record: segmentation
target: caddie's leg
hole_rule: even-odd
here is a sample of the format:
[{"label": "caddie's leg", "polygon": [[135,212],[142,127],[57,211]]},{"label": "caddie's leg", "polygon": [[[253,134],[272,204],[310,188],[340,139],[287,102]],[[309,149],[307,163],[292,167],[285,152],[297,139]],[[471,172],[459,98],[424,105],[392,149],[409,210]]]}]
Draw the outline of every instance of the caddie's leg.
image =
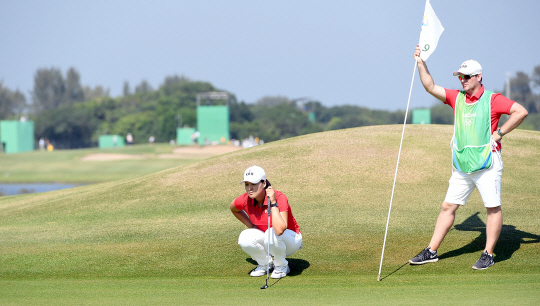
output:
[{"label": "caddie's leg", "polygon": [[429,247],[433,251],[437,250],[453,224],[455,219],[455,213],[460,206],[465,205],[471,193],[476,187],[474,182],[469,175],[456,170],[453,172],[449,182],[449,187],[445,198],[442,204],[441,209]]},{"label": "caddie's leg", "polygon": [[243,250],[249,255],[260,265],[267,265],[268,263],[266,246],[265,239],[265,233],[259,229],[251,228],[242,231],[238,239],[238,243]]},{"label": "caddie's leg", "polygon": [[432,251],[436,251],[439,247],[448,232],[454,223],[456,210],[458,209],[460,205],[449,203],[445,201],[442,204],[441,210],[437,220],[434,232],[431,240],[429,246]]},{"label": "caddie's leg", "polygon": [[492,168],[486,170],[477,177],[475,182],[484,204],[487,210],[486,231],[486,246],[485,251],[492,255],[501,232],[503,221],[501,206],[501,184],[503,168],[502,160],[499,155],[495,155]]},{"label": "caddie's leg", "polygon": [[491,255],[493,254],[494,248],[497,242],[501,232],[503,222],[502,211],[500,206],[487,209],[486,235],[487,237],[486,242],[486,246],[485,250]]}]

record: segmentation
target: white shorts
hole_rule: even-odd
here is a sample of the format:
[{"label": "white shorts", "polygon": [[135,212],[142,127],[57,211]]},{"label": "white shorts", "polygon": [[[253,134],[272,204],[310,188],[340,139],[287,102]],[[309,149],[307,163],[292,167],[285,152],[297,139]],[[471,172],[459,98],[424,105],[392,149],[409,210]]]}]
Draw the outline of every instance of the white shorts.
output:
[{"label": "white shorts", "polygon": [[501,206],[501,182],[503,165],[501,156],[499,152],[493,154],[493,164],[491,168],[481,171],[469,174],[461,172],[457,170],[454,171],[449,181],[449,187],[444,201],[452,204],[465,205],[468,198],[474,189],[477,187],[486,208],[491,208]]}]

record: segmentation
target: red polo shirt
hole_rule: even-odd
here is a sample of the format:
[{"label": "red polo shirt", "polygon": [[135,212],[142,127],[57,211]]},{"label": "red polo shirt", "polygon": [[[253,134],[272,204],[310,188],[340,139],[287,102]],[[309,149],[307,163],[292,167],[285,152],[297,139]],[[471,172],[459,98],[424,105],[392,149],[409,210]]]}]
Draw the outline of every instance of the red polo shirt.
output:
[{"label": "red polo shirt", "polygon": [[[497,129],[500,118],[503,113],[508,115],[512,106],[515,102],[505,97],[498,93],[494,93],[491,97],[491,129],[492,133]],[[446,95],[446,99],[445,104],[450,105],[453,109],[455,115],[455,104],[460,90],[445,89]],[[466,103],[471,104],[477,102],[485,91],[483,84],[480,89],[472,96],[465,92],[465,99]],[[501,150],[501,143],[497,141],[497,150]]]},{"label": "red polo shirt", "polygon": [[[261,208],[254,204],[254,200],[250,198],[247,193],[245,193],[234,200],[234,204],[237,209],[245,211],[252,223],[256,225],[260,230],[265,231],[268,229],[268,198],[266,197]],[[288,211],[287,229],[289,229],[297,233],[300,233],[299,227],[292,213],[292,211],[287,198],[281,191],[274,190],[280,213],[281,212]]]}]

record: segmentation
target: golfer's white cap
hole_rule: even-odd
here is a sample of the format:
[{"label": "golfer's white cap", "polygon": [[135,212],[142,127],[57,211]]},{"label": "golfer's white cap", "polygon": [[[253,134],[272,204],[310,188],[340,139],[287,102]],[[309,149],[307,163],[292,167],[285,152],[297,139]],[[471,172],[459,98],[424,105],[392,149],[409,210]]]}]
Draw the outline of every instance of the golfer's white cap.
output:
[{"label": "golfer's white cap", "polygon": [[249,182],[253,184],[256,184],[263,180],[266,180],[266,174],[264,170],[261,167],[257,166],[252,166],[248,168],[247,168],[244,173],[244,179],[241,183],[245,182]]},{"label": "golfer's white cap", "polygon": [[480,64],[476,61],[471,59],[466,61],[462,63],[458,71],[453,72],[453,76],[464,75],[474,75],[481,74],[482,72],[482,68]]}]

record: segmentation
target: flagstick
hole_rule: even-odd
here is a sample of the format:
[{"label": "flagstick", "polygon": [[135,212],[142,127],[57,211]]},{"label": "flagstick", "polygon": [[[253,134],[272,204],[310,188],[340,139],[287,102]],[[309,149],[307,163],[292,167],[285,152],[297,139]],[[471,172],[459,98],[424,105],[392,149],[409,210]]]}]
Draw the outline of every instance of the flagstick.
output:
[{"label": "flagstick", "polygon": [[395,186],[397,176],[400,157],[402,146],[403,139],[406,123],[409,106],[413,85],[417,64],[416,59],[415,62],[413,73],[407,105],[403,126],[402,133],[399,150],[397,162],[394,179],[392,190],[388,215],[387,220],[385,233],[380,264],[377,281],[381,281],[381,278],[380,278],[383,261],[386,242],[387,236],[390,217]]}]

